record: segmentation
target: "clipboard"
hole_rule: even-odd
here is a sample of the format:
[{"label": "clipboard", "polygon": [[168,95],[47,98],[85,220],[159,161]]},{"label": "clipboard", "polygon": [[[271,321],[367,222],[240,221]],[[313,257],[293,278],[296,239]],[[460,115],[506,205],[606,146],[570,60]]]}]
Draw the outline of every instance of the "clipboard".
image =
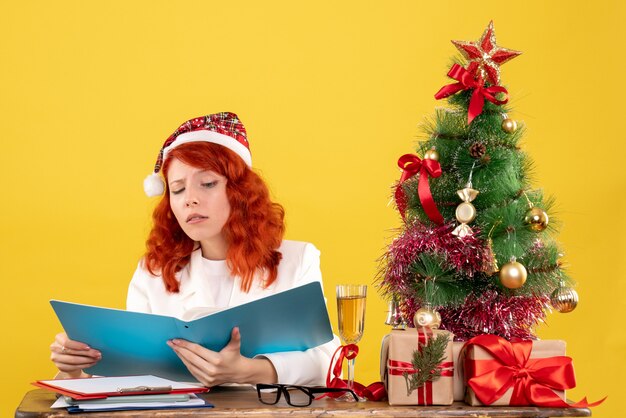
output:
[{"label": "clipboard", "polygon": [[102,377],[50,380],[39,380],[31,384],[78,400],[85,400],[104,399],[112,397],[139,395],[175,394],[206,393],[208,388],[194,384],[177,382],[151,375],[143,375],[139,376]]},{"label": "clipboard", "polygon": [[85,371],[92,374],[105,376],[154,375],[178,381],[196,381],[175,353],[166,343],[169,339],[179,338],[191,341],[214,351],[219,351],[229,342],[232,328],[236,326],[241,330],[241,354],[247,357],[286,351],[302,351],[332,341],[333,335],[320,282],[314,282],[244,304],[213,313],[191,321],[183,321],[173,317],[91,306],[54,300],[50,302],[65,331],[72,340],[83,342],[103,353],[100,362]]}]

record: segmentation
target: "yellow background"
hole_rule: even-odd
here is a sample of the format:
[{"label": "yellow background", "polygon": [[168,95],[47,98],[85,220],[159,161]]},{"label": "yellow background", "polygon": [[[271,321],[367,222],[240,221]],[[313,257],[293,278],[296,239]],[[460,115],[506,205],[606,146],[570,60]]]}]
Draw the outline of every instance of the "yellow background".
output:
[{"label": "yellow background", "polygon": [[143,196],[142,180],[151,170],[163,140],[187,118],[224,110],[238,112],[248,129],[255,164],[287,211],[288,238],[314,242],[322,252],[322,267],[331,318],[335,324],[334,285],[343,282],[370,284],[365,335],[357,362],[357,380],[368,383],[377,379],[380,340],[385,333],[386,306],[373,285],[377,262],[400,222],[389,202],[391,184],[400,177],[395,162],[402,153],[413,152],[419,123],[440,104],[432,96],[448,80],[445,76],[454,49],[449,40],[476,40],[493,18],[499,44],[525,53],[501,68],[515,109],[512,115],[529,126],[523,147],[534,157],[536,185],[557,197],[557,214],[563,224],[560,237],[581,297],[579,308],[569,315],[554,313],[539,333],[542,338],[565,339],[575,363],[579,387],[569,393],[570,399],[610,397],[606,403],[593,411],[595,417],[617,417],[621,401],[626,339],[623,332],[625,297],[623,229],[626,212],[624,160],[624,2],[606,0],[576,4],[569,1],[473,2],[398,0],[394,1],[238,2],[105,1],[5,2],[0,6],[0,174],[2,203],[0,211],[0,276],[2,280],[0,371],[1,416],[10,416],[32,381],[53,376],[48,347],[60,327],[47,301],[52,298],[110,307],[124,307],[127,284],[142,253],[154,201]]}]

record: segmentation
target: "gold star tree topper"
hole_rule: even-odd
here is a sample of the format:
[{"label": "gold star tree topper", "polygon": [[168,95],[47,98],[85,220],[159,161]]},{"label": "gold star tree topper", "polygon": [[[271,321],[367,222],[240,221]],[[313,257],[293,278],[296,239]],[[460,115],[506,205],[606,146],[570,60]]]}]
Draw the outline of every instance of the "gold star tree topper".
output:
[{"label": "gold star tree topper", "polygon": [[490,21],[487,28],[480,39],[476,42],[466,41],[451,41],[469,62],[468,71],[475,76],[479,76],[493,85],[498,85],[500,82],[500,65],[521,54],[521,52],[500,47],[496,45],[496,39],[493,21]]}]

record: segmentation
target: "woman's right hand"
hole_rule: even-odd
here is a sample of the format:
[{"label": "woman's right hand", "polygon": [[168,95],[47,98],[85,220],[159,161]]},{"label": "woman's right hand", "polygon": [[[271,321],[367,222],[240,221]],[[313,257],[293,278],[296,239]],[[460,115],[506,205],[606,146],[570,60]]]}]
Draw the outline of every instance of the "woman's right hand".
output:
[{"label": "woman's right hand", "polygon": [[68,339],[67,333],[60,333],[56,335],[55,340],[50,346],[51,354],[50,359],[60,371],[55,378],[74,378],[87,377],[88,375],[84,374],[82,370],[95,365],[101,358],[101,353],[97,350],[93,349],[86,344]]}]

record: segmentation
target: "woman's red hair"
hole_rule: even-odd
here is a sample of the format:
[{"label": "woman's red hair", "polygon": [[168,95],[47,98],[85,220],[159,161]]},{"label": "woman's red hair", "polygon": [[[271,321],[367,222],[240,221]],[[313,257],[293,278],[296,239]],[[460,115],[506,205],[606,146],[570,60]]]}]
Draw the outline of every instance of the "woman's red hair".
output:
[{"label": "woman's red hair", "polygon": [[[188,165],[217,173],[227,178],[226,191],[231,209],[229,218],[222,231],[228,244],[226,259],[232,275],[241,277],[241,289],[245,292],[249,291],[256,272],[262,273],[265,287],[276,281],[278,264],[283,256],[277,250],[281,244],[284,233],[284,210],[282,206],[270,200],[268,188],[262,179],[248,167],[238,155],[223,146],[206,142],[193,142],[178,146],[170,151],[163,165],[163,174],[166,179],[171,161],[175,158]],[[179,225],[170,207],[169,188],[166,181],[165,194],[153,212],[153,227],[146,242],[147,250],[144,257],[145,266],[151,274],[161,276],[168,292],[178,293],[179,283],[174,275],[189,263],[192,252],[198,245],[187,236]]]}]

